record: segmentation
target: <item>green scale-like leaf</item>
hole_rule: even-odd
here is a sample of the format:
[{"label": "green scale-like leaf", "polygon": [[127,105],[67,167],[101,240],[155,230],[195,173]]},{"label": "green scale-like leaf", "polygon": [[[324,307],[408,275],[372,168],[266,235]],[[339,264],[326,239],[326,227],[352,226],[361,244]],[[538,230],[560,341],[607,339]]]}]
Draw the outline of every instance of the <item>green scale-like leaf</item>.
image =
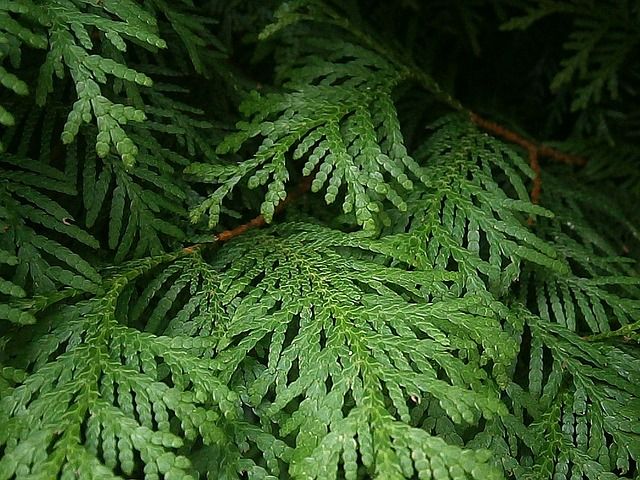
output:
[{"label": "green scale-like leaf", "polygon": [[[571,184],[575,180],[565,172],[556,169],[554,178],[544,177],[545,201],[557,214],[555,218],[541,220],[537,227],[539,235],[553,240],[559,253],[571,267],[572,275],[558,275],[554,272],[540,269],[532,265],[525,269],[521,285],[521,296],[534,295],[535,301],[533,309],[544,319],[554,321],[575,331],[586,333],[603,333],[628,325],[640,318],[640,284],[633,261],[620,255],[616,244],[627,227],[618,205],[610,199],[601,197],[587,187]],[[606,219],[608,224],[615,225],[614,231],[601,231],[593,218]]]},{"label": "green scale-like leaf", "polygon": [[343,196],[342,211],[355,215],[356,222],[366,229],[372,229],[385,219],[383,202],[388,201],[400,210],[407,210],[402,194],[414,186],[410,176],[421,178],[421,171],[404,146],[396,111],[391,96],[392,88],[403,78],[387,61],[372,52],[348,43],[329,44],[325,41],[310,39],[312,50],[331,53],[326,60],[317,54],[306,59],[308,63],[287,73],[285,87],[288,92],[262,95],[255,93],[246,100],[241,108],[250,121],[238,123],[238,132],[227,137],[218,148],[220,153],[236,152],[251,138],[260,137],[262,142],[253,157],[240,163],[214,164],[193,163],[187,170],[195,180],[219,184],[217,190],[200,206],[192,212],[194,221],[208,213],[210,227],[217,225],[222,201],[240,181],[246,178],[250,188],[269,185],[260,212],[270,221],[277,205],[286,197],[286,185],[291,177],[289,162],[304,160],[303,175],[313,175],[312,191],[319,191],[326,186],[325,201],[329,204]]},{"label": "green scale-like leaf", "polygon": [[395,242],[392,236],[387,239],[399,251],[409,248],[402,258],[422,268],[432,267],[449,268],[454,264],[466,278],[466,287],[472,291],[489,291],[503,295],[519,277],[522,262],[538,265],[561,275],[568,271],[553,245],[540,239],[526,222],[531,217],[553,217],[552,212],[530,202],[525,182],[534,174],[521,157],[505,144],[479,131],[467,120],[458,116],[449,116],[432,126],[436,130],[415,155],[423,165],[425,182],[408,196],[409,214],[395,215],[394,230],[408,230],[415,239],[408,243],[402,234]]},{"label": "green scale-like leaf", "polygon": [[[638,284],[638,86],[638,1],[455,2],[302,0],[206,0],[0,0],[0,120],[3,149],[0,159],[0,322],[0,369],[0,479],[167,479],[427,479],[608,480],[637,477],[640,458],[640,290]],[[543,149],[530,167],[522,139],[584,156],[586,167]],[[468,107],[500,125],[484,133]],[[521,137],[513,146],[494,135],[497,130]],[[535,180],[541,189],[535,205],[529,197]],[[515,36],[498,27],[527,29]],[[286,209],[277,208],[292,190]]]},{"label": "green scale-like leaf", "polygon": [[[447,445],[421,428],[421,415],[411,418],[420,404],[433,402],[442,417],[452,419],[451,426],[477,423],[481,417],[491,418],[505,411],[498,399],[498,386],[483,366],[493,364],[492,373],[501,380],[515,353],[511,339],[505,334],[490,307],[477,297],[451,299],[448,283],[457,281],[459,276],[441,271],[408,272],[375,262],[367,240],[309,225],[291,224],[233,242],[218,253],[212,264],[218,280],[212,284],[211,274],[193,276],[194,264],[183,274],[169,267],[158,282],[151,282],[142,297],[143,305],[151,302],[151,295],[164,295],[150,311],[161,311],[164,297],[171,299],[200,285],[210,285],[178,311],[166,328],[167,332],[202,331],[204,321],[220,321],[222,311],[229,311],[229,318],[217,328],[219,373],[237,388],[262,421],[275,423],[277,436],[295,438],[290,472],[300,478],[328,478],[341,467],[351,479],[356,468],[354,455],[359,452],[369,472],[378,478],[409,477],[415,472],[458,470],[463,478],[498,478],[496,472],[484,464],[487,458],[482,452],[463,452],[458,445]],[[412,437],[425,439],[417,444],[410,443]],[[401,470],[396,463],[401,457],[404,466]],[[353,250],[362,252],[354,257],[348,253]],[[412,467],[412,456],[421,462]],[[347,463],[339,468],[340,457]]]},{"label": "green scale-like leaf", "polygon": [[[126,50],[126,45],[122,36],[134,37],[149,48],[166,47],[166,42],[157,36],[154,18],[130,0],[107,1],[104,5],[106,16],[85,12],[69,2],[52,2],[41,8],[40,15],[51,23],[51,48],[40,71],[37,98],[38,104],[43,104],[53,89],[53,74],[61,77],[66,67],[75,85],[77,96],[62,132],[63,143],[71,143],[76,137],[82,124],[91,122],[94,117],[98,128],[96,140],[96,153],[101,157],[106,157],[113,147],[128,168],[132,166],[139,150],[122,127],[129,122],[142,122],[145,118],[144,112],[131,106],[115,103],[106,97],[100,85],[107,82],[107,76],[147,86],[153,84],[149,77],[110,58],[88,53],[95,45],[86,28],[92,27],[103,33],[116,50]],[[110,18],[109,14],[118,16],[119,20]]]},{"label": "green scale-like leaf", "polygon": [[176,256],[165,256],[131,264],[113,272],[104,285],[105,293],[90,300],[68,306],[44,320],[49,326],[30,340],[17,337],[5,354],[11,362],[21,365],[32,373],[24,377],[17,374],[0,401],[0,443],[3,447],[3,456],[0,460],[0,478],[31,476],[35,478],[52,478],[77,474],[85,478],[138,478],[137,469],[142,461],[145,478],[195,478],[196,472],[190,461],[178,452],[179,448],[199,438],[208,448],[237,449],[237,442],[257,441],[272,456],[281,455],[287,450],[239,418],[241,414],[239,397],[222,384],[217,375],[216,363],[204,353],[215,345],[210,337],[157,337],[125,326],[119,321],[123,313],[123,294],[148,270]]},{"label": "green scale-like leaf", "polygon": [[[24,290],[34,293],[46,293],[63,286],[86,291],[95,291],[101,279],[95,268],[67,245],[53,239],[56,235],[89,249],[98,248],[98,242],[85,231],[77,226],[72,215],[51,197],[55,194],[74,194],[74,186],[70,185],[62,172],[32,160],[19,158],[4,154],[2,158],[0,174],[5,182],[0,187],[0,220],[3,233],[0,237],[0,247],[5,253],[3,262],[13,266],[12,273],[1,283],[11,291],[2,292],[14,296],[24,296]],[[15,311],[5,305],[1,317],[15,320]]]},{"label": "green scale-like leaf", "polygon": [[636,414],[640,410],[638,383],[640,379],[640,364],[636,358],[615,347],[588,343],[565,328],[529,317],[527,324],[533,338],[528,362],[530,369],[527,391],[512,397],[516,411],[524,408],[534,421],[528,426],[529,433],[520,435],[534,453],[535,465],[522,473],[522,478],[571,478],[568,472],[590,479],[619,478],[611,472],[620,471],[623,475],[630,471],[632,463],[637,462],[640,455],[640,417]]}]

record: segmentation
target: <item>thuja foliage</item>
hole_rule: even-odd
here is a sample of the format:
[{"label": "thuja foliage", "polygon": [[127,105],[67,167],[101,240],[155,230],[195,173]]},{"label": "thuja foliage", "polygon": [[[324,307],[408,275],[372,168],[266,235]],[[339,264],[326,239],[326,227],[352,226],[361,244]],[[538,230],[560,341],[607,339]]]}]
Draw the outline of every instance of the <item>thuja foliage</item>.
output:
[{"label": "thuja foliage", "polygon": [[0,0],[0,379],[0,480],[19,479],[439,479],[639,479],[640,443],[640,168],[640,2],[635,0],[411,1]]}]

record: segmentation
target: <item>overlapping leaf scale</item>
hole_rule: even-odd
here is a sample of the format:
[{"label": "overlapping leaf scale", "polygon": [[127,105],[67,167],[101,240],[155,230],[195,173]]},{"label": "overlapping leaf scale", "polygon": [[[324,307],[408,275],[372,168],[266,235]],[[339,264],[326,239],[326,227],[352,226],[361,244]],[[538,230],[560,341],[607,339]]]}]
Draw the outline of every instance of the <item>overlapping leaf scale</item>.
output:
[{"label": "overlapping leaf scale", "polygon": [[358,478],[361,472],[358,466],[359,461],[372,471],[371,476],[375,478],[393,479],[416,478],[430,478],[440,480],[475,478],[491,480],[503,478],[500,472],[488,463],[490,453],[486,450],[471,450],[448,444],[440,438],[428,434],[425,430],[413,427],[390,416],[381,402],[373,402],[365,407],[354,407],[346,418],[337,422],[333,425],[330,433],[324,437],[311,456],[306,457],[298,464],[293,464],[292,473],[295,478],[310,479],[334,478],[342,474],[344,478],[351,480]]},{"label": "overlapping leaf scale", "polygon": [[127,314],[130,298],[126,291],[149,270],[176,259],[174,254],[127,264],[106,280],[104,294],[61,309],[45,320],[48,324],[31,341],[18,334],[3,354],[7,363],[21,367],[3,367],[3,377],[10,382],[0,401],[0,443],[4,449],[0,464],[0,479],[31,475],[35,478],[54,478],[58,476],[81,475],[87,478],[137,478],[144,472],[144,478],[195,478],[197,473],[193,464],[177,450],[184,445],[193,445],[198,438],[206,448],[227,450],[226,460],[237,459],[225,465],[236,473],[250,468],[258,475],[265,470],[242,456],[240,445],[259,444],[272,464],[288,452],[286,446],[241,419],[240,398],[221,382],[216,373],[219,369],[208,354],[216,343],[211,337],[157,336],[124,326],[120,317]]},{"label": "overlapping leaf scale", "polygon": [[444,118],[432,126],[434,133],[415,155],[424,168],[424,183],[411,192],[407,201],[410,213],[406,215],[396,214],[391,231],[408,231],[413,238],[407,239],[405,234],[386,239],[396,250],[403,251],[406,259],[414,258],[413,264],[421,268],[434,267],[459,270],[466,279],[466,289],[480,293],[488,290],[495,294],[504,295],[519,276],[522,262],[533,263],[556,272],[564,273],[569,269],[560,258],[554,246],[538,237],[527,224],[529,218],[553,216],[551,212],[530,202],[525,181],[534,174],[521,157],[507,145],[480,131],[466,118],[456,115]]},{"label": "overlapping leaf scale", "polygon": [[[48,293],[62,287],[69,287],[83,291],[95,292],[101,280],[99,275],[93,266],[63,243],[70,242],[81,245],[88,250],[98,248],[98,242],[84,230],[77,226],[72,215],[52,197],[51,193],[67,195],[75,193],[73,185],[69,183],[63,172],[29,159],[15,157],[9,154],[3,154],[0,164],[0,174],[4,181],[0,186],[0,222],[2,233],[0,237],[0,260],[3,278],[0,284],[0,294],[15,297],[24,297],[26,292],[38,294]],[[31,323],[34,319],[7,304],[0,307],[0,318],[19,323]]]},{"label": "overlapping leaf scale", "polygon": [[[529,368],[527,384],[507,389],[515,416],[502,430],[502,434],[511,436],[509,455],[522,459],[521,465],[514,470],[518,471],[518,478],[544,479],[569,478],[628,478],[640,456],[640,420],[637,413],[640,408],[639,397],[640,364],[639,359],[619,348],[596,342],[586,342],[565,327],[529,316],[525,326],[531,338],[531,348],[521,359]],[[471,445],[481,447],[490,447],[483,441]],[[533,461],[529,466],[526,461],[527,456]],[[518,447],[517,437],[523,442]]]},{"label": "overlapping leaf scale", "polygon": [[[316,192],[326,188],[325,201],[329,204],[342,197],[342,211],[354,216],[355,221],[367,229],[373,229],[385,221],[384,204],[389,201],[396,209],[406,210],[403,194],[414,186],[409,176],[420,178],[420,168],[407,153],[402,137],[395,107],[390,93],[402,75],[378,55],[348,43],[339,43],[328,58],[316,54],[306,59],[304,66],[293,66],[287,76],[284,93],[251,94],[241,108],[247,120],[237,124],[238,131],[225,139],[217,150],[221,153],[236,152],[252,138],[258,137],[261,143],[251,158],[235,163],[194,163],[186,169],[196,181],[208,182],[219,185],[207,200],[192,211],[193,221],[208,214],[210,227],[217,225],[222,202],[242,180],[246,180],[249,188],[268,187],[260,212],[270,221],[277,205],[286,197],[286,185],[292,176],[290,169],[293,161],[304,160],[303,175],[313,175],[312,191]],[[317,43],[327,51],[327,44],[312,38]]]},{"label": "overlapping leaf scale", "polygon": [[[624,257],[617,238],[628,226],[620,209],[611,198],[600,198],[586,186],[577,184],[569,173],[557,170],[554,176],[544,176],[544,201],[557,215],[552,219],[541,219],[536,228],[538,235],[553,241],[557,250],[571,268],[571,275],[561,275],[529,265],[524,269],[520,285],[520,296],[525,301],[529,300],[532,310],[546,320],[553,321],[570,329],[585,334],[602,334],[633,324],[640,316],[640,281],[637,277],[637,263],[630,258]],[[597,223],[609,225],[610,232],[604,232]],[[632,228],[630,235],[637,233]]]},{"label": "overlapping leaf scale", "polygon": [[[418,406],[430,402],[437,406],[443,419],[450,419],[451,431],[507,412],[500,402],[498,382],[503,383],[516,354],[514,340],[503,330],[493,307],[479,297],[456,298],[448,291],[460,276],[440,270],[411,271],[387,266],[367,246],[369,239],[304,224],[286,224],[233,241],[217,253],[211,265],[220,272],[217,295],[230,316],[216,348],[222,377],[230,381],[263,422],[274,424],[275,433],[293,446],[290,472],[301,478],[323,478],[324,473],[343,469],[346,476],[355,479],[356,457],[361,456],[368,472],[379,478],[409,478],[417,471],[421,476],[432,470],[441,478],[498,478],[497,473],[486,465],[487,456],[480,452],[463,452],[460,446],[434,437],[420,425],[430,416]],[[402,470],[394,459],[402,457]],[[410,438],[422,438],[417,445]]]},{"label": "overlapping leaf scale", "polygon": [[224,276],[205,261],[198,251],[176,260],[154,275],[132,302],[128,312],[128,321],[132,324],[138,324],[147,331],[172,336],[193,336],[220,337],[228,322],[227,307],[223,302],[221,287]]}]

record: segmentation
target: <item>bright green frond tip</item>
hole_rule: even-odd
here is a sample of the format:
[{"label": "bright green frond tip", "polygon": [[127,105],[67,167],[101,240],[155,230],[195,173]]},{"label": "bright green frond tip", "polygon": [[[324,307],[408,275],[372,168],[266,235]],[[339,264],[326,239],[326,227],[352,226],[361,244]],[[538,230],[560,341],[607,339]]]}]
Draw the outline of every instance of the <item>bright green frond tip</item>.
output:
[{"label": "bright green frond tip", "polygon": [[[309,42],[314,53],[305,66],[286,72],[285,92],[264,95],[254,92],[240,107],[248,121],[237,124],[238,132],[227,137],[217,149],[222,154],[238,152],[244,144],[257,136],[262,142],[252,157],[239,163],[211,164],[193,163],[186,171],[197,181],[211,182],[220,185],[210,197],[192,212],[192,218],[196,221],[206,214],[211,228],[218,222],[222,202],[241,181],[245,180],[249,188],[267,187],[260,211],[270,223],[276,207],[286,196],[286,186],[291,177],[290,168],[298,162],[297,172],[313,177],[312,192],[324,191],[325,203],[330,204],[340,199],[343,213],[352,214],[358,224],[369,230],[389,221],[384,211],[388,203],[402,212],[407,210],[404,194],[413,188],[414,180],[423,180],[420,166],[407,154],[392,96],[392,89],[402,78],[388,62],[378,55],[349,43],[330,43],[313,37]],[[325,60],[320,53],[329,55]]]},{"label": "bright green frond tip", "polygon": [[[442,478],[450,469],[473,478],[500,478],[484,451],[465,450],[419,428],[433,410],[452,428],[495,418],[507,413],[495,381],[502,382],[516,347],[492,313],[492,307],[479,298],[455,298],[448,290],[459,276],[442,271],[410,272],[378,263],[367,240],[312,225],[292,224],[228,245],[212,263],[204,262],[198,253],[163,256],[126,265],[107,275],[101,295],[70,305],[42,319],[49,325],[34,344],[24,344],[16,338],[10,350],[21,368],[33,371],[0,401],[0,410],[6,419],[0,441],[6,451],[0,462],[1,479],[23,472],[52,476],[74,470],[120,471],[132,476],[138,457],[148,478],[158,475],[185,479],[195,471],[191,462],[179,454],[180,448],[200,440],[211,453],[241,435],[251,440],[255,434],[241,408],[242,403],[263,421],[274,425],[270,447],[257,441],[265,456],[277,455],[291,463],[291,474],[301,478],[328,478],[340,468],[352,479],[359,454],[368,470],[379,477],[433,471]],[[190,299],[182,294],[200,286],[206,290]],[[130,294],[144,284],[136,302]],[[236,470],[244,463],[240,449]],[[462,348],[467,353],[463,359],[455,355]],[[294,434],[293,448],[284,444]],[[216,353],[213,359],[203,356],[207,351]],[[141,324],[149,334],[132,327]],[[267,469],[277,471],[277,461]]]},{"label": "bright green frond tip", "polygon": [[[276,423],[281,436],[295,435],[296,447],[292,455],[292,473],[298,478],[356,478],[358,456],[369,473],[379,478],[402,478],[433,471],[441,478],[447,478],[445,471],[459,471],[463,478],[500,478],[497,472],[484,463],[489,459],[483,452],[463,452],[456,444],[450,445],[415,427],[426,424],[430,410],[452,429],[457,425],[469,425],[507,413],[495,382],[504,380],[504,369],[513,359],[515,345],[480,298],[456,298],[449,290],[459,277],[440,270],[411,272],[381,265],[378,258],[361,254],[376,249],[376,244],[308,225],[286,225],[273,232],[233,243],[215,264],[235,277],[234,283],[222,282],[222,300],[236,306],[218,346],[224,374],[245,393],[248,402],[264,420]],[[458,348],[468,348],[464,361],[455,355]],[[249,366],[253,372],[249,379],[239,371]],[[484,385],[482,394],[470,390],[471,385]]]},{"label": "bright green frond tip", "polygon": [[198,357],[213,343],[205,339],[156,337],[128,328],[119,322],[123,312],[118,306],[123,291],[158,260],[123,269],[117,276],[108,279],[102,296],[67,307],[50,318],[51,332],[40,336],[33,357],[23,356],[24,366],[34,371],[0,400],[3,423],[0,438],[4,453],[0,461],[0,478],[22,477],[28,474],[40,478],[79,476],[83,478],[121,478],[115,471],[131,477],[143,462],[145,478],[196,478],[190,461],[177,451],[186,443],[200,436],[206,443],[215,442],[222,433],[219,425],[237,418],[240,413],[239,398],[215,377],[215,363]]}]

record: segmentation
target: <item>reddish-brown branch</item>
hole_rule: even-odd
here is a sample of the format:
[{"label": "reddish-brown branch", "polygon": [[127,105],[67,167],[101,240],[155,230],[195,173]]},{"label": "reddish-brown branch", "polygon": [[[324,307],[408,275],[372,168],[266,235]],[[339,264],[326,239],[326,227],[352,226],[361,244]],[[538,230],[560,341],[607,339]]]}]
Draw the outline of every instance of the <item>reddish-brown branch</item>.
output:
[{"label": "reddish-brown branch", "polygon": [[232,229],[224,231],[214,236],[217,242],[222,242],[228,241],[242,234],[251,229],[261,227],[265,225],[266,221],[263,215],[259,215],[248,222],[240,225]]},{"label": "reddish-brown branch", "polygon": [[198,250],[202,245],[203,244],[195,244],[193,245],[182,248],[182,252],[186,254],[191,254]]},{"label": "reddish-brown branch", "polygon": [[578,156],[567,154],[559,151],[551,147],[544,145],[538,145],[538,151],[541,156],[545,157],[550,158],[559,162],[568,164],[569,165],[580,166],[584,166],[587,162],[585,158]]},{"label": "reddish-brown branch", "polygon": [[[246,223],[229,230],[224,231],[216,235],[215,237],[218,242],[223,242],[228,241],[242,234],[251,229],[262,227],[267,223],[263,215],[260,215]],[[294,191],[289,193],[283,201],[279,203],[275,209],[275,214],[279,213],[287,207],[291,203],[296,200],[310,189],[313,177],[311,176],[305,176]]]},{"label": "reddish-brown branch", "polygon": [[525,138],[501,125],[483,118],[475,113],[471,112],[470,117],[472,122],[481,128],[512,143],[517,144],[528,151],[532,150],[536,150],[539,157],[543,157],[550,158],[559,162],[571,165],[581,166],[586,164],[586,159],[581,157],[564,153],[553,148]]},{"label": "reddish-brown branch", "polygon": [[[539,157],[545,157],[571,165],[584,165],[586,160],[580,157],[566,154],[555,149],[527,139],[501,125],[483,118],[475,113],[470,112],[471,121],[482,129],[507,141],[518,145],[527,151],[531,168],[535,173],[531,194],[532,202],[538,204],[542,186],[540,175],[541,171],[539,161]],[[267,223],[263,215],[258,216],[243,224],[215,235],[216,242],[226,242],[252,229],[263,227]],[[275,214],[279,213],[310,189],[314,175],[312,174],[303,178],[295,190],[289,194],[275,209]],[[183,253],[190,254],[201,248],[203,244],[197,244],[183,248]]]},{"label": "reddish-brown branch", "polygon": [[483,118],[472,112],[470,114],[470,118],[472,122],[481,128],[497,136],[501,137],[511,143],[517,144],[528,151],[536,148],[535,144],[514,132],[494,122]]},{"label": "reddish-brown branch", "polygon": [[571,165],[585,165],[586,161],[584,158],[564,153],[553,148],[525,138],[501,125],[483,118],[475,113],[471,112],[470,117],[472,122],[482,129],[511,143],[518,145],[527,151],[530,165],[535,174],[531,194],[531,201],[535,204],[539,203],[542,188],[541,175],[541,170],[539,162],[539,157],[544,157],[552,159],[559,162]]},{"label": "reddish-brown branch", "polygon": [[541,180],[541,170],[538,157],[539,152],[535,148],[528,151],[530,165],[535,174],[532,187],[531,194],[531,200],[533,204],[538,204],[540,199],[542,183]]},{"label": "reddish-brown branch", "polygon": [[[215,235],[214,237],[217,242],[226,242],[252,229],[263,227],[267,223],[263,215],[258,216],[243,224]],[[288,205],[299,198],[310,189],[314,175],[303,177],[303,178],[294,191],[290,192],[283,201],[279,203],[275,209],[275,215],[284,210]],[[184,253],[189,254],[194,252],[202,246],[201,243],[183,248]]]}]

